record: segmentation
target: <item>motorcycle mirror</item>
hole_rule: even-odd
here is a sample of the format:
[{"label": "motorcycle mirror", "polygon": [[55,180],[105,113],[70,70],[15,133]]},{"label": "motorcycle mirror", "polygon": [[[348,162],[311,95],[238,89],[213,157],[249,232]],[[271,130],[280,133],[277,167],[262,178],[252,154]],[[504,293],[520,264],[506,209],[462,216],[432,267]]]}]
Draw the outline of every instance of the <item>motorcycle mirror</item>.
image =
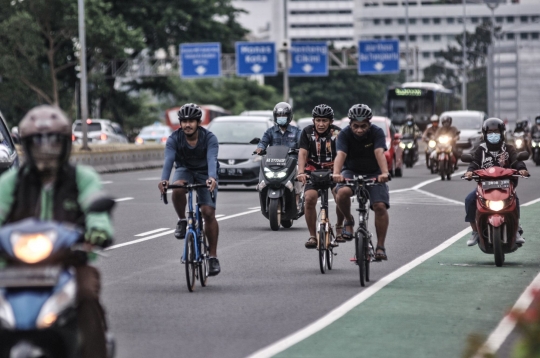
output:
[{"label": "motorcycle mirror", "polygon": [[115,200],[110,197],[102,196],[98,198],[97,198],[91,202],[87,210],[89,212],[110,212],[116,204]]},{"label": "motorcycle mirror", "polygon": [[462,154],[461,159],[464,163],[471,163],[473,160],[473,156],[470,154]]},{"label": "motorcycle mirror", "polygon": [[248,143],[253,144],[259,144],[260,140],[261,139],[256,137],[254,138]]},{"label": "motorcycle mirror", "polygon": [[529,157],[529,153],[525,151],[518,153],[517,160],[520,161],[524,161],[528,159]]}]

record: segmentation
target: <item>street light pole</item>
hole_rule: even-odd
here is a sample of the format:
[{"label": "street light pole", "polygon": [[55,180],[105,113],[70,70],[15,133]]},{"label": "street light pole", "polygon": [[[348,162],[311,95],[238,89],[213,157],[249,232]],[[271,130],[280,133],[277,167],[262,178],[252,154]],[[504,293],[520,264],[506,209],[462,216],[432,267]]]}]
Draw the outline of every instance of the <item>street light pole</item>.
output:
[{"label": "street light pole", "polygon": [[406,49],[405,53],[406,53],[405,57],[406,61],[406,74],[405,78],[407,83],[409,80],[409,0],[405,0],[405,18],[406,24],[405,22],[406,28],[406,36],[405,34],[406,42]]},{"label": "street light pole", "polygon": [[491,44],[489,52],[489,61],[490,67],[488,75],[487,87],[488,97],[488,106],[489,104],[488,112],[490,112],[490,116],[495,116],[495,102],[494,89],[495,83],[494,78],[495,74],[494,63],[495,41],[494,30],[495,32],[495,20],[494,11],[498,6],[500,0],[484,0],[485,3],[491,11]]},{"label": "street light pole", "polygon": [[85,19],[84,0],[78,0],[78,25],[79,29],[80,61],[80,91],[81,113],[81,120],[83,137],[82,150],[91,150],[88,146],[88,126],[87,122],[88,116],[88,107],[87,84],[86,54],[85,24]]},{"label": "street light pole", "polygon": [[466,0],[463,0],[463,27],[462,54],[462,111],[467,109],[467,73],[466,60],[467,62],[466,53],[467,48],[466,39]]},{"label": "street light pole", "polygon": [[290,95],[289,94],[289,78],[288,74],[289,66],[289,46],[287,38],[288,36],[287,3],[288,0],[284,0],[284,34],[283,49],[284,57],[283,80],[283,101],[288,103]]}]

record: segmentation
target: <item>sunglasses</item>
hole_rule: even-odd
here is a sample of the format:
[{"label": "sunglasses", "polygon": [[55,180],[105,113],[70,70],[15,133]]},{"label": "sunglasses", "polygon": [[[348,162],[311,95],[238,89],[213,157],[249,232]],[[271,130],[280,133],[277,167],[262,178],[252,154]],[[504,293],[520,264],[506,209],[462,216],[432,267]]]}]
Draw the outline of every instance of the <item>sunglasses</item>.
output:
[{"label": "sunglasses", "polygon": [[368,123],[353,123],[352,125],[351,123],[351,128],[356,129],[360,129],[364,130],[369,128],[370,124]]}]

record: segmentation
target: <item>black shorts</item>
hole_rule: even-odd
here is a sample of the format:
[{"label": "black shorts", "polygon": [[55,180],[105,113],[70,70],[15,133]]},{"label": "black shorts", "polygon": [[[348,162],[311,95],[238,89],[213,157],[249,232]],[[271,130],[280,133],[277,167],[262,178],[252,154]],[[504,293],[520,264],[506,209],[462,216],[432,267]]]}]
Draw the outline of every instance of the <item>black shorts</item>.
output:
[{"label": "black shorts", "polygon": [[[309,190],[318,190],[319,188],[320,187],[316,187],[312,184],[306,184],[304,187],[304,192],[308,191]],[[337,183],[334,183],[334,182],[329,186],[330,191],[334,191],[332,190],[336,187]]]},{"label": "black shorts", "polygon": [[[370,197],[370,207],[373,211],[373,204],[381,202],[385,204],[386,208],[388,209],[390,208],[389,197],[389,189],[387,183],[380,183],[373,186],[367,186],[366,189],[368,190]],[[351,179],[356,175],[360,175],[349,170],[345,170],[341,173],[344,178]],[[346,186],[341,183],[337,185],[337,191]]]}]

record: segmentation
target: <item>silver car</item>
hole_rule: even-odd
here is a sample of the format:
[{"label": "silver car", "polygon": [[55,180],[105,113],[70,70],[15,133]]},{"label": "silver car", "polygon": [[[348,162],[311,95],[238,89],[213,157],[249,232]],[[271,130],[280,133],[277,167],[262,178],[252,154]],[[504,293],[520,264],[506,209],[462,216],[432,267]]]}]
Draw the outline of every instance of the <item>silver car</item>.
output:
[{"label": "silver car", "polygon": [[152,143],[159,143],[165,145],[169,136],[173,133],[171,128],[160,123],[157,123],[152,125],[144,127],[142,129],[138,135],[135,139],[135,144],[139,145],[143,144]]},{"label": "silver car", "polygon": [[[94,144],[126,143],[128,143],[127,137],[124,133],[119,124],[105,119],[87,119],[88,131],[88,142]],[[82,143],[82,124],[81,120],[76,120],[73,124],[73,142],[78,143]]]},{"label": "silver car", "polygon": [[460,132],[459,139],[456,145],[458,150],[460,152],[469,152],[476,149],[481,142],[482,134],[482,125],[485,119],[487,118],[485,112],[477,111],[462,110],[458,111],[451,111],[443,112],[440,117],[441,118],[446,115],[450,116],[452,119],[452,126],[456,127]]},{"label": "silver car", "polygon": [[272,121],[265,117],[251,116],[228,116],[224,117],[217,117],[209,124],[208,128],[217,138],[219,142],[219,146],[218,161],[220,165],[219,176],[219,185],[235,184],[254,185],[258,184],[261,156],[251,154],[256,148],[254,145],[249,143],[253,138],[261,138],[266,130],[274,125]]}]

